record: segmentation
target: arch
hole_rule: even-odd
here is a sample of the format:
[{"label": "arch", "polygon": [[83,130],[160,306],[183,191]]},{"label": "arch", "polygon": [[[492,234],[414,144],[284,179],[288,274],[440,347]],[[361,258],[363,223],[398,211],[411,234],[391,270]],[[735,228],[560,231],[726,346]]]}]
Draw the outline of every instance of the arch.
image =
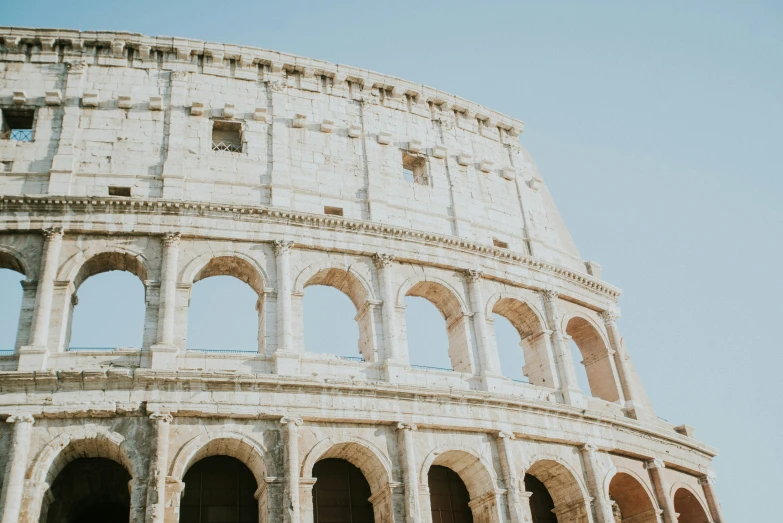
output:
[{"label": "arch", "polygon": [[449,283],[441,278],[430,276],[424,278],[418,277],[407,278],[399,288],[397,295],[397,306],[404,307],[404,297],[409,296],[423,297],[435,305],[447,321],[456,316],[460,316],[469,314],[470,309],[460,292]]},{"label": "arch", "polygon": [[35,485],[46,483],[51,485],[53,480],[66,465],[78,458],[87,457],[106,458],[117,462],[126,469],[134,480],[145,476],[143,461],[134,444],[128,441],[120,434],[102,427],[92,426],[86,426],[61,434],[53,439],[41,450],[33,461],[26,476]]},{"label": "arch", "polygon": [[622,396],[608,341],[605,337],[603,330],[596,325],[590,318],[578,313],[567,316],[563,319],[564,331],[575,343],[581,354],[588,380],[591,394],[596,397],[612,402],[620,400]]},{"label": "arch", "polygon": [[313,468],[319,460],[329,458],[337,458],[344,459],[358,468],[368,481],[373,495],[386,489],[392,482],[392,464],[390,458],[385,455],[381,449],[366,439],[348,436],[334,436],[322,440],[312,447],[303,461],[300,470],[300,477],[312,477]]},{"label": "arch", "polygon": [[671,487],[671,497],[674,506],[674,510],[678,515],[678,523],[711,523],[712,521],[708,515],[708,511],[699,495],[688,485],[678,482]]},{"label": "arch", "polygon": [[618,468],[614,473],[607,475],[604,490],[616,504],[622,517],[622,521],[631,520],[638,523],[658,523],[658,510],[654,501],[654,496],[645,483],[634,471],[624,468]]},{"label": "arch", "polygon": [[497,484],[497,478],[490,460],[469,447],[448,445],[441,445],[430,452],[423,460],[419,475],[419,481],[421,485],[427,485],[429,468],[433,465],[439,465],[450,469],[458,474],[467,488],[472,501],[490,492],[494,492]]},{"label": "arch", "polygon": [[358,312],[368,300],[375,300],[371,285],[359,274],[349,266],[345,268],[334,267],[330,265],[318,264],[312,264],[301,271],[294,280],[293,292],[301,294],[308,285],[321,285],[333,287],[347,295],[351,300]]},{"label": "arch", "polygon": [[194,284],[203,279],[214,276],[232,276],[248,284],[259,296],[263,295],[266,283],[269,279],[263,267],[253,258],[243,253],[232,251],[217,251],[203,254],[190,261],[182,272],[181,282],[187,284]]},{"label": "arch", "polygon": [[560,519],[565,514],[570,514],[565,520],[570,521],[585,522],[589,521],[588,517],[589,509],[589,496],[586,488],[579,479],[580,475],[569,465],[559,457],[553,456],[541,456],[530,465],[525,472],[534,477],[544,484],[554,503],[554,511]]},{"label": "arch", "polygon": [[27,280],[31,280],[33,275],[29,273],[27,265],[24,259],[24,255],[19,251],[9,246],[0,245],[0,269],[9,269],[26,276]]},{"label": "arch", "polygon": [[206,457],[221,455],[232,457],[242,461],[252,472],[258,485],[262,485],[268,473],[267,463],[273,463],[265,447],[260,443],[243,434],[229,431],[225,431],[214,434],[202,434],[193,438],[180,448],[171,463],[169,475],[182,482],[187,471],[193,464]]},{"label": "arch", "polygon": [[72,282],[75,290],[89,277],[100,273],[115,270],[123,270],[136,275],[145,285],[151,274],[149,262],[140,251],[117,245],[110,245],[102,249],[93,247],[73,255],[62,265],[58,274],[58,280]]},{"label": "arch", "polygon": [[529,336],[537,334],[545,330],[547,324],[543,314],[537,307],[524,298],[512,295],[508,293],[496,293],[490,297],[486,305],[485,314],[488,318],[493,312],[507,318],[517,330],[523,340]]}]

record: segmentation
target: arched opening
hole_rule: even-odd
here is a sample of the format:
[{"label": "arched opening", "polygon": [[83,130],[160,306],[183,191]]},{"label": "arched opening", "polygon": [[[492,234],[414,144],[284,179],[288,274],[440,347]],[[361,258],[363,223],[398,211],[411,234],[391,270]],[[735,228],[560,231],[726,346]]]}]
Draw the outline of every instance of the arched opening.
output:
[{"label": "arched opening", "polygon": [[[412,286],[405,295],[405,317],[409,359],[412,366],[431,367],[468,373],[473,371],[467,323],[461,303],[452,291],[442,284],[430,281],[420,281]],[[444,346],[444,331],[447,350],[447,360],[441,347]],[[430,305],[434,307],[438,314],[437,316]]]},{"label": "arched opening", "polygon": [[432,465],[428,473],[428,483],[430,494],[430,506],[433,523],[473,523],[473,516],[469,503],[470,499],[468,491],[464,483],[457,473],[447,467],[436,465]]},{"label": "arched opening", "polygon": [[650,523],[657,523],[657,513],[650,497],[641,483],[629,473],[617,472],[609,483],[609,496],[613,503],[613,513],[617,522]]},{"label": "arched opening", "polygon": [[531,513],[535,510],[536,517],[540,519],[534,519],[534,523],[555,523],[559,521],[574,523],[589,523],[589,517],[590,505],[585,496],[585,492],[573,473],[563,464],[555,460],[545,459],[536,462],[526,471],[525,480],[526,490],[530,483],[531,492],[539,494],[534,498],[530,498]]},{"label": "arched opening", "polygon": [[0,355],[11,354],[20,343],[17,339],[21,317],[24,293],[21,283],[25,278],[24,270],[20,262],[10,254],[0,251]]},{"label": "arched opening", "polygon": [[131,476],[124,467],[111,459],[103,458],[79,458],[67,464],[57,475],[50,490],[52,500],[41,520],[47,523],[128,523],[130,510],[130,495],[128,486]]},{"label": "arched opening", "polygon": [[148,279],[146,269],[138,258],[125,253],[108,252],[96,255],[83,264],[73,283],[75,291],[70,300],[72,319],[68,346],[70,350],[93,349],[142,348],[146,310],[144,282]]},{"label": "arched opening", "polygon": [[[613,362],[607,346],[599,331],[588,321],[580,317],[572,317],[566,325],[566,333],[577,347],[581,358],[580,362],[583,366],[589,386],[582,390],[589,390],[592,396],[612,402],[618,401],[620,397],[617,377]],[[579,372],[577,368],[577,376],[579,379]],[[580,386],[585,387],[581,382]]]},{"label": "arched opening", "polygon": [[218,256],[210,260],[194,277],[188,309],[187,349],[208,352],[244,352],[255,353],[261,351],[260,346],[263,340],[263,299],[264,287],[262,275],[250,262],[240,258],[229,256]]},{"label": "arched opening", "polygon": [[350,271],[337,268],[321,269],[308,278],[301,288],[304,293],[302,306],[303,316],[304,346],[306,352],[335,355],[347,359],[362,359],[366,361],[375,361],[375,344],[376,328],[373,308],[368,301],[369,297],[367,290],[359,278]]},{"label": "arched opening", "polygon": [[678,488],[674,495],[674,509],[678,516],[678,523],[709,523],[710,521],[703,506],[698,498],[689,490],[685,488]]},{"label": "arched opening", "polygon": [[555,388],[554,368],[541,320],[529,305],[520,300],[509,298],[502,298],[495,303],[492,310],[499,357],[504,375],[513,379],[521,379],[522,374],[533,385]]},{"label": "arched opening", "polygon": [[532,523],[558,523],[557,517],[554,513],[554,502],[545,485],[535,477],[527,473],[524,478],[525,489],[530,495],[529,500]]},{"label": "arched opening", "polygon": [[371,496],[371,490],[368,482],[361,470],[345,459],[335,458],[326,458],[317,462],[313,468],[312,475],[316,480],[313,490],[313,499],[314,523],[374,523],[373,505],[369,500]]},{"label": "arched opening", "polygon": [[213,455],[200,460],[190,467],[184,477],[185,486],[180,505],[180,523],[257,523],[259,519],[259,508],[254,496],[258,486],[252,471],[241,461],[233,457],[218,455]]}]

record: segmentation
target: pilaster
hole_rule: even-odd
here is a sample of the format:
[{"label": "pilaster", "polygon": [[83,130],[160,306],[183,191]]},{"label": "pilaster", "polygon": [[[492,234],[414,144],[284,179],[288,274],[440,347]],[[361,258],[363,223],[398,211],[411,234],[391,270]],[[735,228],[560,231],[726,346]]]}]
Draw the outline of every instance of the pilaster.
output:
[{"label": "pilaster", "polygon": [[3,510],[0,516],[0,523],[17,523],[20,519],[20,515],[25,485],[25,474],[28,463],[30,444],[34,419],[31,414],[18,414],[10,416],[6,419],[6,423],[13,423],[12,438],[8,455],[4,461],[3,482],[3,487],[0,493],[0,506]]},{"label": "pilaster", "polygon": [[83,95],[83,84],[88,66],[85,62],[80,61],[65,64],[67,69],[65,90],[63,98],[64,104],[60,135],[56,151],[52,160],[48,190],[49,195],[69,195],[74,174],[76,155],[75,145],[79,129],[79,122],[82,110],[80,105]]},{"label": "pilaster", "polygon": [[658,503],[662,511],[664,523],[677,523],[677,514],[674,509],[673,499],[669,495],[670,488],[668,482],[661,471],[666,467],[662,460],[658,459],[654,459],[646,462],[644,467],[648,470]]},{"label": "pilaster", "polygon": [[162,249],[162,263],[160,293],[160,298],[158,312],[157,343],[150,348],[151,354],[151,368],[156,369],[164,369],[171,370],[175,369],[178,349],[174,342],[176,303],[176,283],[178,264],[179,246],[181,235],[177,232],[169,232],[164,235],[161,241]]},{"label": "pilaster", "polygon": [[300,354],[294,349],[293,340],[292,282],[290,264],[290,251],[294,244],[292,241],[279,240],[275,242],[275,249],[277,276],[277,324],[278,339],[277,348],[274,354],[276,374],[293,375],[300,373]]},{"label": "pilaster", "polygon": [[404,423],[400,422],[397,426],[398,444],[401,453],[400,460],[404,485],[404,491],[406,523],[421,523],[421,515],[419,507],[419,486],[417,478],[415,447],[413,439],[413,432],[417,430],[416,425],[411,423]]},{"label": "pilaster", "polygon": [[301,519],[299,472],[299,463],[298,428],[303,422],[301,418],[287,416],[280,419],[283,441],[284,484],[283,493],[283,523],[299,523]]},{"label": "pilaster", "polygon": [[555,361],[557,367],[561,393],[564,401],[568,404],[578,406],[586,406],[577,382],[573,360],[563,335],[560,323],[561,316],[557,302],[559,298],[558,293],[553,290],[546,290],[541,293],[549,327],[552,333],[551,338]]}]

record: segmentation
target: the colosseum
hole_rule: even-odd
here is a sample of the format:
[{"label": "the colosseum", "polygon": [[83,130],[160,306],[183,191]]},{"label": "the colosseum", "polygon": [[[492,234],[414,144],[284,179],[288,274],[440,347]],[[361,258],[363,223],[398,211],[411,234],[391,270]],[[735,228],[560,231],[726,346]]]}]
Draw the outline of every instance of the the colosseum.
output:
[{"label": "the colosseum", "polygon": [[[675,426],[655,416],[617,327],[619,290],[602,280],[600,264],[582,260],[528,152],[518,144],[523,122],[442,91],[374,72],[261,49],[131,33],[12,28],[0,28],[0,161],[0,267],[25,275],[16,346],[0,354],[0,510],[2,523],[153,522],[452,523],[722,523],[711,464],[716,450],[696,440],[688,425]],[[144,282],[146,311],[142,347],[87,352],[70,350],[71,324],[79,286],[93,275],[112,270],[128,271]],[[190,295],[194,283],[216,275],[238,277],[258,294],[258,351],[213,353],[185,349]],[[354,303],[360,338],[354,359],[304,351],[302,297],[309,285],[334,286]],[[404,312],[406,295],[430,300],[446,320],[451,370],[411,366]],[[507,317],[521,336],[527,383],[503,377],[491,315]],[[585,365],[590,390],[579,389],[575,366]],[[578,345],[583,361],[572,358],[569,343]]]}]

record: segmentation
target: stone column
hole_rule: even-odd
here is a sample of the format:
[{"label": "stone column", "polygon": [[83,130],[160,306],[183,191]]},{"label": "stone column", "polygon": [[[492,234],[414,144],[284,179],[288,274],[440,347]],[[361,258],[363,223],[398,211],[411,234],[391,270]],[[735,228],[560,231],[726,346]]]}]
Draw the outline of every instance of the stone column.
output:
[{"label": "stone column", "polygon": [[582,454],[587,480],[589,492],[593,498],[596,519],[596,523],[615,523],[609,498],[604,495],[602,478],[599,469],[597,453],[597,446],[590,444],[585,444],[580,449]]},{"label": "stone column", "polygon": [[724,519],[721,506],[717,498],[714,485],[714,477],[707,475],[699,479],[699,482],[704,492],[712,519],[714,523],[724,523],[725,519]]},{"label": "stone column", "polygon": [[290,251],[294,244],[292,241],[276,240],[275,245],[277,281],[277,329],[278,337],[275,357],[276,373],[281,374],[299,374],[299,356],[294,349],[293,344],[292,291],[292,283],[290,264]]},{"label": "stone column", "polygon": [[574,402],[576,397],[581,394],[576,377],[573,360],[571,356],[567,343],[564,339],[560,323],[560,312],[557,304],[558,296],[557,292],[553,290],[546,290],[541,293],[543,298],[549,327],[552,332],[552,342],[561,390],[565,402],[570,404]]},{"label": "stone column", "polygon": [[299,459],[298,436],[298,428],[303,423],[301,418],[291,417],[283,417],[280,422],[282,429],[282,436],[284,448],[284,476],[283,499],[283,523],[299,523],[301,519],[299,493]]},{"label": "stone column", "polygon": [[19,519],[22,503],[31,436],[34,419],[31,414],[21,414],[8,417],[5,422],[14,424],[11,444],[5,465],[3,480],[3,488],[0,494],[0,507],[4,507],[0,518],[0,523],[17,523]]},{"label": "stone column", "polygon": [[395,297],[393,291],[391,269],[394,256],[388,254],[376,253],[373,257],[377,270],[382,303],[383,328],[385,357],[386,360],[397,361],[399,358],[399,353],[397,341],[396,308]]},{"label": "stone column", "polygon": [[63,236],[64,232],[61,226],[42,230],[45,238],[43,247],[34,307],[29,345],[20,348],[18,371],[44,370],[48,354],[48,340],[50,327],[53,296]]},{"label": "stone column", "polygon": [[619,310],[613,309],[602,311],[601,315],[606,327],[611,348],[614,352],[614,359],[624,398],[631,408],[637,408],[641,406],[640,401],[643,396],[638,389],[638,385],[634,379],[634,374],[631,368],[630,361],[620,337],[616,322],[620,315]]},{"label": "stone column", "polygon": [[649,473],[659,507],[662,509],[664,523],[677,523],[677,515],[674,509],[673,500],[669,494],[670,488],[668,482],[662,472],[665,466],[662,460],[657,459],[646,461],[645,466]]},{"label": "stone column", "polygon": [[84,61],[66,63],[67,73],[63,98],[63,112],[57,148],[52,160],[49,179],[48,190],[48,195],[69,195],[74,174],[76,157],[75,147],[80,131],[79,121],[83,110],[80,106],[80,102],[83,96],[83,85],[88,66]]},{"label": "stone column", "polygon": [[529,508],[525,511],[520,495],[519,482],[519,478],[516,473],[516,466],[513,454],[511,448],[511,442],[516,437],[511,433],[501,432],[497,434],[498,453],[500,459],[501,469],[506,489],[507,502],[510,516],[510,523],[526,523],[531,521],[530,517],[526,518],[526,513],[529,513]]},{"label": "stone column", "polygon": [[166,479],[167,475],[170,425],[173,420],[172,414],[156,412],[150,415],[150,420],[154,421],[155,427],[155,438],[150,450],[149,471],[149,480],[147,494],[147,500],[146,519],[147,523],[163,523],[165,515]]},{"label": "stone column", "polygon": [[413,433],[417,428],[415,424],[398,423],[397,427],[398,435],[398,443],[401,453],[400,459],[404,485],[404,491],[406,523],[421,523],[421,516],[419,508],[419,486],[417,476],[417,471]]},{"label": "stone column", "polygon": [[481,375],[487,390],[496,390],[499,386],[497,379],[500,375],[498,354],[490,342],[486,316],[484,310],[484,302],[481,290],[481,280],[482,274],[479,270],[466,270],[466,278],[468,283],[473,324],[476,337],[481,368]]},{"label": "stone column", "polygon": [[176,280],[177,276],[179,244],[181,237],[180,233],[169,232],[162,237],[162,260],[160,294],[158,312],[157,343],[151,347],[152,359],[151,368],[157,368],[174,369],[176,362],[177,347],[174,342],[175,314],[176,310]]}]

